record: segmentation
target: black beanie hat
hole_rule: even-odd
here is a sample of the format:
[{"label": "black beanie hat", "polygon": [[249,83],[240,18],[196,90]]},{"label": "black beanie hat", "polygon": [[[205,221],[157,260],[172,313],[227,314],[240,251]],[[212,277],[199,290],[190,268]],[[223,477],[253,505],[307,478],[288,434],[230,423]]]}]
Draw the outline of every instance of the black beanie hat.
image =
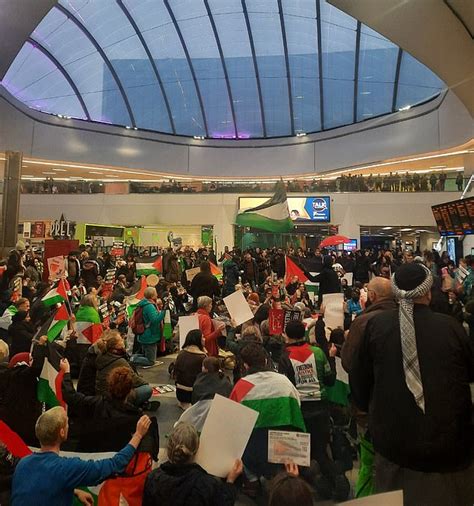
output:
[{"label": "black beanie hat", "polygon": [[420,285],[424,282],[427,276],[427,271],[421,264],[417,263],[409,263],[401,265],[396,271],[395,274],[395,283],[398,288],[402,290],[409,291],[414,289]]}]

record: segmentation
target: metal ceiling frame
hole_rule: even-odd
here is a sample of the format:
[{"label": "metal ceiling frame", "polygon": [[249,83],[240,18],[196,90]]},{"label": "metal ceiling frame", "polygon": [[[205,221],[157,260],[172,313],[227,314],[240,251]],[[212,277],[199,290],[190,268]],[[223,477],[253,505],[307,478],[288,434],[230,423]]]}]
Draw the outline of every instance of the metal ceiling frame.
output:
[{"label": "metal ceiling frame", "polygon": [[116,83],[121,94],[128,112],[131,122],[131,126],[135,128],[136,124],[133,112],[127,96],[118,75],[104,51],[90,31],[66,8],[62,4],[58,3],[54,6],[60,11],[78,27],[93,45],[104,61],[112,75]]},{"label": "metal ceiling frame", "polygon": [[26,41],[36,48],[48,58],[56,67],[61,73],[68,83],[74,92],[82,108],[87,120],[91,121],[91,117],[88,110],[83,98],[77,86],[72,78],[62,64],[40,43],[31,37],[29,37]]},{"label": "metal ceiling frame", "polygon": [[165,104],[169,119],[170,125],[173,135],[176,135],[176,131],[174,122],[168,98],[159,72],[150,50],[132,15],[122,0],[116,0],[118,5],[122,10],[124,14],[135,31],[146,53],[152,68],[160,87],[161,91]]},{"label": "metal ceiling frame", "polygon": [[403,55],[403,51],[400,47],[399,49],[397,59],[396,69],[395,73],[394,86],[392,102],[392,113],[396,111],[396,106],[398,97],[398,93],[399,81],[401,65]]}]

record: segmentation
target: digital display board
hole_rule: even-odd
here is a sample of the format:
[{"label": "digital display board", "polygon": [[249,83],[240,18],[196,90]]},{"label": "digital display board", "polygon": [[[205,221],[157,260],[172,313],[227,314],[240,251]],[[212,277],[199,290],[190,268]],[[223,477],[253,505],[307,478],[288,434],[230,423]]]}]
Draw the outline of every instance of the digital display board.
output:
[{"label": "digital display board", "polygon": [[432,206],[432,210],[440,235],[446,236],[463,235],[470,235],[474,233],[474,197],[470,197],[465,199],[453,201],[438,205]]},{"label": "digital display board", "polygon": [[[313,222],[326,223],[330,221],[330,197],[326,196],[313,196],[311,197],[288,197],[288,205],[292,221],[300,223],[303,222]],[[258,197],[240,197],[239,202],[239,210],[247,209],[256,207],[266,202],[269,199]]]},{"label": "digital display board", "polygon": [[357,248],[358,243],[357,239],[349,239],[351,240],[347,243],[344,243],[343,245],[343,249],[346,251],[355,251],[359,248]]}]

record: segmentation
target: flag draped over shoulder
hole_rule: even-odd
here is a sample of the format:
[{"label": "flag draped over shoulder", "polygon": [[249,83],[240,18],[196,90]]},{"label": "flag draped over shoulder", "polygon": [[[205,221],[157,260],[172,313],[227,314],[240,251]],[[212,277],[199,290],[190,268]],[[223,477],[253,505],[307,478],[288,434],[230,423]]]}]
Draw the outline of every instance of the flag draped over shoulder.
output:
[{"label": "flag draped over shoulder", "polygon": [[61,389],[63,374],[59,367],[61,356],[54,344],[48,342],[47,345],[48,349],[47,352],[37,386],[37,397],[39,402],[44,402],[48,408],[56,406],[64,406]]},{"label": "flag draped over shoulder", "polygon": [[136,260],[136,272],[137,276],[147,276],[151,274],[159,275],[163,272],[162,261],[162,257],[158,255],[150,257],[141,257]]},{"label": "flag draped over shoulder", "polygon": [[236,224],[241,226],[257,228],[263,230],[280,233],[291,231],[294,226],[290,217],[285,187],[282,181],[277,184],[275,194],[271,198],[264,203],[256,207],[243,210],[236,215]]},{"label": "flag draped over shoulder", "polygon": [[300,406],[299,395],[297,390],[285,376],[271,371],[262,371],[247,376],[237,382],[230,396],[231,399],[259,412],[259,416],[256,423],[255,428],[268,428],[286,426],[292,426],[305,432],[305,426]]},{"label": "flag draped over shoulder", "polygon": [[41,299],[43,303],[47,306],[52,306],[58,303],[61,303],[68,300],[67,293],[67,289],[63,279],[61,279],[56,287],[52,289]]},{"label": "flag draped over shoulder", "polygon": [[75,328],[77,336],[77,344],[93,344],[100,338],[103,332],[103,329],[98,311],[94,308],[90,306],[80,306],[75,316],[76,317]]}]

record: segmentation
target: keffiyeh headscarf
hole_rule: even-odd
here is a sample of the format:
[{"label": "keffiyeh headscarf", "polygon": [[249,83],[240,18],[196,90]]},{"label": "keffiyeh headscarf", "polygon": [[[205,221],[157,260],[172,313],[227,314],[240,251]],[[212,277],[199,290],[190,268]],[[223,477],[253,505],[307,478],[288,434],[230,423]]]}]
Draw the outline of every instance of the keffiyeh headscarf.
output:
[{"label": "keffiyeh headscarf", "polygon": [[425,413],[425,404],[422,380],[421,376],[417,350],[413,313],[414,307],[414,299],[426,295],[431,289],[433,282],[433,277],[430,271],[423,264],[418,264],[418,267],[424,270],[426,275],[424,281],[413,289],[409,290],[404,290],[398,287],[395,278],[395,274],[391,277],[392,289],[395,297],[399,302],[399,318],[401,338],[401,343],[405,380],[408,388],[413,395],[419,408]]}]

